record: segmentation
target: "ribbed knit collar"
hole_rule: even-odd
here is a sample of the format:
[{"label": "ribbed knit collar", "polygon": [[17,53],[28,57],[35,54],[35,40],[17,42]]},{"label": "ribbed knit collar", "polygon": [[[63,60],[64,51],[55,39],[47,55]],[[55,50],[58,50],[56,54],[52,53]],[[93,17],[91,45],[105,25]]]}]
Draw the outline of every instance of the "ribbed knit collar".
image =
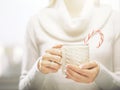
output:
[{"label": "ribbed knit collar", "polygon": [[63,0],[59,0],[59,1],[56,6],[58,7],[47,8],[43,9],[40,14],[39,16],[40,22],[40,24],[43,29],[44,32],[45,30],[45,33],[54,38],[59,40],[72,42],[73,41],[80,41],[84,39],[85,37],[89,32],[90,31],[96,29],[102,29],[107,22],[108,19],[111,13],[111,8],[109,7],[104,6],[96,7],[93,4],[93,3],[88,2],[85,4],[79,17],[73,18],[70,15],[67,9]]}]

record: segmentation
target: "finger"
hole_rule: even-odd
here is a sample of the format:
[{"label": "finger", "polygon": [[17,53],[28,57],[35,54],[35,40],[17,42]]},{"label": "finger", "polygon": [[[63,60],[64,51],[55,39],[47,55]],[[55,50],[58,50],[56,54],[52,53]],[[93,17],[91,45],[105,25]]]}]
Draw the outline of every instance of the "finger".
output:
[{"label": "finger", "polygon": [[66,78],[71,79],[77,82],[78,82],[78,79],[72,76],[71,72],[67,71],[66,72]]},{"label": "finger", "polygon": [[67,69],[70,69],[74,71],[74,72],[78,72],[77,73],[82,75],[88,77],[89,73],[89,70],[83,69],[82,70],[79,66],[73,65],[69,65],[71,64],[67,65]]},{"label": "finger", "polygon": [[95,61],[92,61],[85,63],[79,66],[82,68],[85,69],[89,69],[97,67],[98,65]]},{"label": "finger", "polygon": [[60,48],[64,45],[61,44],[60,44],[53,46],[53,48]]},{"label": "finger", "polygon": [[[78,71],[77,68],[72,68],[74,69],[67,68],[67,70],[71,70],[75,72],[76,71],[80,73],[77,73],[83,77],[86,77],[88,79],[86,80],[85,80],[85,83],[89,83],[93,82],[95,78],[98,74],[99,70],[99,67],[96,67],[89,70],[83,69],[82,69],[78,67]],[[78,66],[71,65],[66,66],[68,67],[72,67],[72,66],[76,67]],[[84,81],[82,81],[84,79],[81,79],[81,81],[84,82]]]},{"label": "finger", "polygon": [[98,75],[99,69],[100,68],[96,67],[94,68],[89,70],[90,74],[89,72],[88,80],[88,83],[90,83],[94,81],[97,75]]},{"label": "finger", "polygon": [[94,78],[98,75],[99,71],[99,67],[96,67],[90,70],[91,74],[90,78],[92,76]]},{"label": "finger", "polygon": [[52,73],[57,72],[57,70],[45,67],[42,67],[41,70],[44,74]]},{"label": "finger", "polygon": [[77,73],[78,72],[74,72],[74,71],[69,69],[69,70],[66,71],[67,77],[68,78],[78,82],[87,82],[88,78]]},{"label": "finger", "polygon": [[49,54],[57,55],[61,57],[62,57],[62,51],[59,49],[53,48],[45,51],[47,52],[45,53],[51,53]]},{"label": "finger", "polygon": [[43,66],[54,70],[58,70],[60,67],[60,65],[56,63],[48,61],[42,61],[41,65]]},{"label": "finger", "polygon": [[46,53],[42,58],[44,60],[46,60],[51,61],[56,63],[61,64],[61,57],[59,56],[54,55]]}]

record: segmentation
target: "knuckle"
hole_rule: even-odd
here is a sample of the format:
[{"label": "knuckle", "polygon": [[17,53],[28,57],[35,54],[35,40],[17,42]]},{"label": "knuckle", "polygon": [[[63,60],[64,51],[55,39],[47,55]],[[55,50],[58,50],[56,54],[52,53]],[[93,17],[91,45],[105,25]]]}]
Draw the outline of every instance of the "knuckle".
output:
[{"label": "knuckle", "polygon": [[56,65],[56,69],[59,69],[59,67],[60,66]]},{"label": "knuckle", "polygon": [[56,64],[55,67],[56,70],[59,70],[60,66]]},{"label": "knuckle", "polygon": [[76,76],[76,74],[72,72],[69,73],[74,77]]},{"label": "knuckle", "polygon": [[58,72],[58,69],[56,69],[55,72]]},{"label": "knuckle", "polygon": [[44,54],[42,57],[42,59],[43,61],[46,57]]},{"label": "knuckle", "polygon": [[56,62],[60,62],[61,61],[61,57],[59,56],[54,56],[54,59]]},{"label": "knuckle", "polygon": [[48,53],[49,51],[50,50],[45,50],[45,53]]},{"label": "knuckle", "polygon": [[61,59],[61,57],[57,56],[54,57],[59,60]]},{"label": "knuckle", "polygon": [[59,66],[58,64],[57,69],[60,69],[60,65]]},{"label": "knuckle", "polygon": [[48,58],[48,54],[44,54],[42,57],[42,60],[46,60]]},{"label": "knuckle", "polygon": [[60,57],[61,55],[62,57],[62,52],[59,48],[58,51],[57,51]]},{"label": "knuckle", "polygon": [[53,73],[58,72],[58,69],[55,69],[52,71]]}]

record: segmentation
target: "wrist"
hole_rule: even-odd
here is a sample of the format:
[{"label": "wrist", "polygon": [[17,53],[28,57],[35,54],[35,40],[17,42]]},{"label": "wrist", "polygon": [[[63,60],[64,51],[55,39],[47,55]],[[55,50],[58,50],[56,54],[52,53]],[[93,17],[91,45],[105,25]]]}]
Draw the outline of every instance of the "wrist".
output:
[{"label": "wrist", "polygon": [[37,71],[41,72],[41,64],[42,58],[40,56],[37,61],[37,67],[36,65]]}]

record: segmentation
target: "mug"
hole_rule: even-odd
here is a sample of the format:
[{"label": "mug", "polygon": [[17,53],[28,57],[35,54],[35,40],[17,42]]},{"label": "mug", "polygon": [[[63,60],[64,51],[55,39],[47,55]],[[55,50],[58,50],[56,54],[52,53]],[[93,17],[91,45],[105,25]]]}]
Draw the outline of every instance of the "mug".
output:
[{"label": "mug", "polygon": [[62,72],[65,73],[67,63],[68,64],[72,64],[80,66],[79,65],[81,64],[89,61],[89,46],[88,45],[80,44],[64,44],[62,47]]}]

